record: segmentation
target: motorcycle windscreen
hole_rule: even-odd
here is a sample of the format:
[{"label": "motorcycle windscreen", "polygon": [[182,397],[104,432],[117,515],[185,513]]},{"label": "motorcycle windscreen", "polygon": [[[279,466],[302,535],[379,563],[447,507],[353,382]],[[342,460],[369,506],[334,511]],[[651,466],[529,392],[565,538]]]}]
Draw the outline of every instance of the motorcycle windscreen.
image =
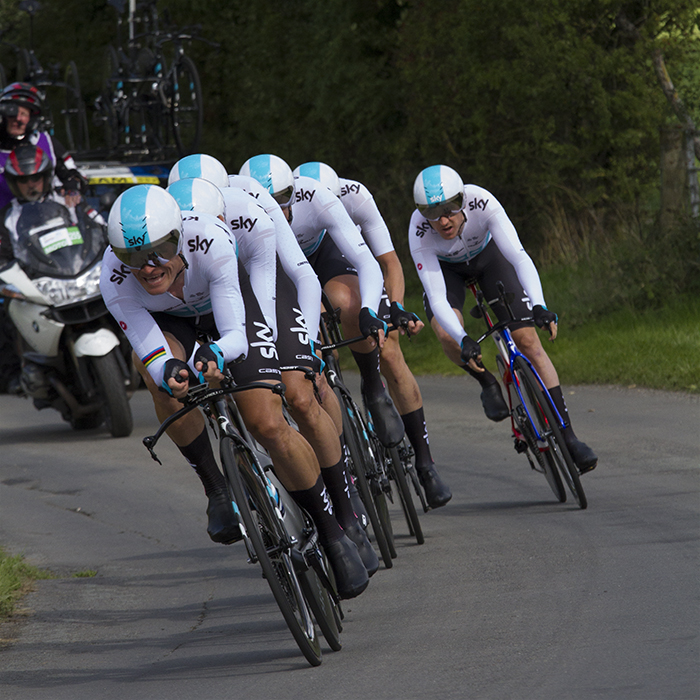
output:
[{"label": "motorcycle windscreen", "polygon": [[72,221],[68,209],[57,201],[48,200],[40,202],[31,202],[23,204],[17,223],[16,229],[18,237],[15,254],[25,271],[30,277],[47,275],[55,277],[73,278],[77,276],[90,267],[101,258],[106,246],[106,234],[103,226],[89,218],[80,207],[76,208],[78,223]]}]

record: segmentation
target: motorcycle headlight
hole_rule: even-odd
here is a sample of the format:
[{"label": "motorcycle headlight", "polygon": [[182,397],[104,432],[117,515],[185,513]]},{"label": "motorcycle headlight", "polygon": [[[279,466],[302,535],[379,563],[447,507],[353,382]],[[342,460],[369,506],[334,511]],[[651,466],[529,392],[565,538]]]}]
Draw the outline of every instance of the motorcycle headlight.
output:
[{"label": "motorcycle headlight", "polygon": [[100,295],[99,283],[102,264],[98,264],[82,275],[73,279],[59,279],[48,277],[32,280],[42,294],[49,298],[54,306],[59,306],[74,303]]}]

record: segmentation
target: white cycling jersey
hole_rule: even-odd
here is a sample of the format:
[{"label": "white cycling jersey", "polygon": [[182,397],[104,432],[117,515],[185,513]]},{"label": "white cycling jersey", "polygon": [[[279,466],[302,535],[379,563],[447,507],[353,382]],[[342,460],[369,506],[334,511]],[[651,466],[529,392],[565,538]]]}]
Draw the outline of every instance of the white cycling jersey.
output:
[{"label": "white cycling jersey", "polygon": [[158,386],[162,384],[165,363],[173,356],[163,333],[149,312],[163,312],[177,316],[196,317],[212,312],[221,337],[216,342],[228,362],[248,353],[248,345],[245,326],[245,310],[239,287],[236,242],[222,222],[209,214],[183,212],[183,231],[180,243],[180,250],[188,266],[182,273],[184,277],[183,300],[169,293],[150,295],[108,246],[102,264],[100,287],[106,306],[119,324],[137,355],[144,364]]},{"label": "white cycling jersey", "polygon": [[315,179],[305,176],[295,177],[295,189],[293,202],[291,227],[302,250],[306,256],[311,256],[319,247],[325,235],[330,235],[340,251],[355,268],[358,274],[362,306],[377,312],[383,289],[383,277],[378,263],[340,201],[331,191]]},{"label": "white cycling jersey", "polygon": [[466,219],[458,236],[451,240],[444,240],[431,226],[428,220],[416,210],[412,215],[409,226],[409,246],[420,279],[435,317],[448,334],[460,344],[466,334],[448,302],[446,286],[440,265],[441,261],[449,263],[468,263],[483,250],[492,239],[506,259],[513,265],[522,286],[528,295],[533,305],[545,305],[541,283],[533,261],[524,249],[513,224],[500,203],[489,191],[472,184],[464,186],[465,202],[462,210]]},{"label": "white cycling jersey", "polygon": [[[301,249],[279,205],[265,187],[254,178],[241,175],[229,175],[229,189],[242,190],[255,199],[273,221],[275,234],[275,245],[270,258],[270,251],[266,249],[265,255],[256,258],[254,264],[260,265],[267,275],[272,275],[273,285],[276,273],[274,253],[276,252],[284,271],[296,287],[299,306],[309,328],[319,328],[321,305],[321,288],[318,278]],[[241,235],[250,236],[249,232],[239,231],[237,237],[240,243]],[[277,338],[276,317],[275,322],[271,325]],[[253,283],[253,288],[259,299],[258,289]],[[226,202],[227,193],[225,187],[222,191]],[[268,277],[267,285],[271,284]]]},{"label": "white cycling jersey", "polygon": [[339,180],[341,187],[340,199],[348,214],[360,231],[363,237],[369,246],[375,258],[394,250],[394,246],[387,226],[378,208],[372,195],[366,187],[358,181],[341,178]]}]

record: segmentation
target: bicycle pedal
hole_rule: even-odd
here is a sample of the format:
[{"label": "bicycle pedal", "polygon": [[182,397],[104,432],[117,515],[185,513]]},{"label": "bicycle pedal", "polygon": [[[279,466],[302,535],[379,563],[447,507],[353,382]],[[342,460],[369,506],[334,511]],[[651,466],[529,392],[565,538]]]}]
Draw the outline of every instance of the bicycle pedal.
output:
[{"label": "bicycle pedal", "polygon": [[523,440],[516,438],[514,440],[514,448],[517,453],[520,454],[527,452],[528,448],[527,443]]}]

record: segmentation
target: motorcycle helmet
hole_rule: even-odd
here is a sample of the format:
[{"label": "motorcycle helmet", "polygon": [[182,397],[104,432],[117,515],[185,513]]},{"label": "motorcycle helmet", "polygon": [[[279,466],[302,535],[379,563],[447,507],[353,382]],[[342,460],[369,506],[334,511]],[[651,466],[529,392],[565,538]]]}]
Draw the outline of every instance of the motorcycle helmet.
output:
[{"label": "motorcycle helmet", "polygon": [[185,178],[201,178],[209,181],[220,188],[228,186],[228,174],[222,163],[214,157],[204,154],[193,154],[185,157],[176,162],[169,174],[168,181],[168,185]]},{"label": "motorcycle helmet", "polygon": [[138,269],[148,263],[165,262],[175,257],[179,251],[179,243],[182,231],[182,218],[179,204],[169,192],[156,185],[136,185],[122,192],[111,208],[108,220],[108,238],[114,253],[126,266]]},{"label": "motorcycle helmet", "polygon": [[185,178],[172,183],[165,190],[173,196],[182,211],[191,211],[207,213],[217,217],[224,216],[225,210],[224,198],[220,190],[211,182],[202,178]]},{"label": "motorcycle helmet", "polygon": [[24,135],[28,134],[35,130],[42,112],[42,107],[43,95],[37,88],[29,83],[23,82],[15,82],[6,86],[0,93],[0,116],[6,116],[12,118],[16,116],[18,112],[18,107],[24,107],[28,109],[31,115]]},{"label": "motorcycle helmet", "polygon": [[54,173],[54,165],[44,150],[26,141],[15,147],[6,160],[4,173],[6,181],[12,193],[18,200],[27,201],[36,201],[40,199],[50,191]]},{"label": "motorcycle helmet", "polygon": [[419,212],[426,218],[430,220],[436,220],[443,216],[448,216],[461,210],[464,205],[464,184],[458,173],[450,167],[442,165],[434,165],[423,170],[416,178],[413,190],[414,202]]},{"label": "motorcycle helmet", "polygon": [[259,182],[266,188],[281,207],[287,207],[291,205],[294,192],[294,177],[291,169],[285,161],[277,156],[269,154],[261,154],[246,160],[238,174],[253,178]]},{"label": "motorcycle helmet", "polygon": [[334,169],[325,163],[319,162],[307,162],[297,167],[293,172],[295,177],[302,176],[308,176],[320,182],[334,193],[339,198],[341,193],[341,188],[338,176]]}]

